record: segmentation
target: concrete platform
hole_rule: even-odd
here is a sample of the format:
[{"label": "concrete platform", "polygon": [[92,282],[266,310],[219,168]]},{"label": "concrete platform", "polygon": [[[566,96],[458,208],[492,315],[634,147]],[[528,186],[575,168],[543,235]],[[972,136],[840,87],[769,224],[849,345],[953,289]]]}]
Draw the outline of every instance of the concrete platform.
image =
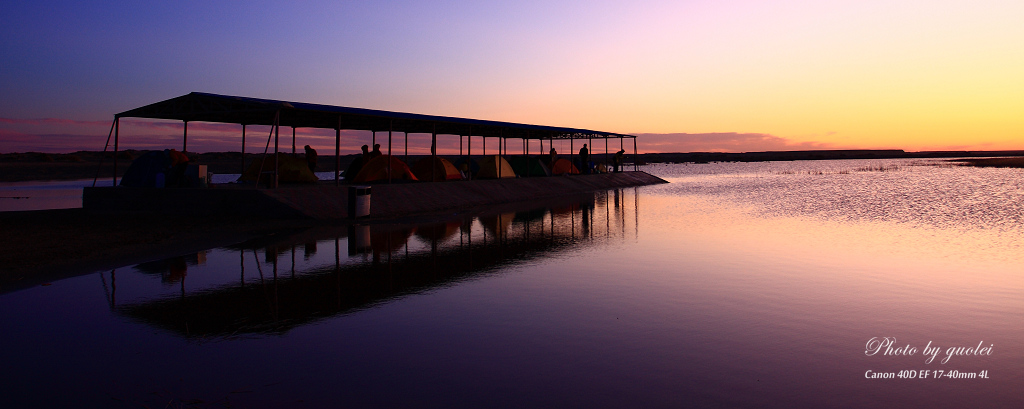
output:
[{"label": "concrete platform", "polygon": [[[247,188],[234,185],[221,185],[208,188],[177,188],[171,189],[107,187],[84,188],[83,207],[87,212],[101,214],[117,213],[194,215],[199,216],[222,215],[269,218],[307,218],[323,220],[347,219],[348,185],[335,186],[332,181],[313,185],[283,186],[277,189]],[[370,219],[388,219],[453,210],[550,198],[592,191],[665,183],[662,179],[643,172],[623,172],[606,174],[426,183],[372,184]]]}]

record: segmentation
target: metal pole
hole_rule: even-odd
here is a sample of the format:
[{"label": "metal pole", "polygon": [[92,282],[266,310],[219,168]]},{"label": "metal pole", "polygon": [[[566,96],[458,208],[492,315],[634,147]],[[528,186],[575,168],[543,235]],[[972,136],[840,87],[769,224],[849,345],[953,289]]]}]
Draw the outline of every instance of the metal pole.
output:
[{"label": "metal pole", "polygon": [[113,182],[113,186],[116,187],[117,185],[118,151],[119,141],[119,117],[115,117],[114,132],[114,163]]},{"label": "metal pole", "polygon": [[335,184],[336,186],[340,185],[340,136],[341,118],[339,115],[338,120],[338,124],[336,128],[336,138],[335,161]]},{"label": "metal pole", "polygon": [[245,171],[245,149],[246,129],[246,125],[242,123],[242,135],[241,158],[241,169],[240,173],[244,173]]},{"label": "metal pole", "polygon": [[404,159],[407,165],[408,165],[408,135],[407,131],[403,131],[405,143]]},{"label": "metal pole", "polygon": [[280,127],[279,114],[275,121],[274,126],[274,143],[275,149],[274,172],[274,176],[273,187],[276,188],[279,186],[279,129]]},{"label": "metal pole", "polygon": [[436,179],[436,169],[435,165],[437,160],[436,155],[436,123],[431,125],[433,126],[432,133],[431,156],[431,182],[434,182]]},{"label": "metal pole", "polygon": [[[569,154],[570,158],[569,158],[571,166],[573,166],[574,166],[574,139],[570,137],[570,149]],[[570,174],[572,174],[571,171],[571,167],[570,168]]]},{"label": "metal pole", "polygon": [[[389,121],[388,142],[388,183],[390,184],[392,180],[392,141],[393,121]],[[389,251],[389,261],[390,259],[390,249]]]},{"label": "metal pole", "polygon": [[607,134],[604,138],[605,146],[605,156],[604,160],[606,168],[605,169],[606,173],[609,170],[607,169],[608,163],[608,143]]},{"label": "metal pole", "polygon": [[499,129],[499,138],[498,142],[499,142],[498,156],[495,161],[495,165],[497,166],[498,170],[497,174],[500,181],[502,177],[502,170],[501,161],[502,149],[503,133],[503,129]]},{"label": "metal pole", "polygon": [[183,121],[184,123],[183,142],[183,146],[182,153],[185,153],[187,150],[187,136],[188,134],[187,129],[187,125],[188,121]]},{"label": "metal pole", "polygon": [[97,166],[97,170],[91,187],[95,187],[96,183],[97,182],[105,154],[110,144],[110,141],[113,136],[114,132],[115,123],[117,122],[117,118],[115,115],[115,121],[112,121],[110,130],[108,132],[108,137],[106,140],[105,145],[103,150],[103,154],[100,158],[99,165]]},{"label": "metal pole", "polygon": [[292,155],[296,154],[296,127],[292,125]]},{"label": "metal pole", "polygon": [[375,143],[376,139],[376,135],[375,137],[376,131],[374,130],[372,130],[372,136],[371,149],[372,151],[373,145],[377,144]]},{"label": "metal pole", "polygon": [[640,170],[640,169],[637,164],[640,160],[637,156],[637,140],[636,136],[633,136],[633,171],[635,171]]}]

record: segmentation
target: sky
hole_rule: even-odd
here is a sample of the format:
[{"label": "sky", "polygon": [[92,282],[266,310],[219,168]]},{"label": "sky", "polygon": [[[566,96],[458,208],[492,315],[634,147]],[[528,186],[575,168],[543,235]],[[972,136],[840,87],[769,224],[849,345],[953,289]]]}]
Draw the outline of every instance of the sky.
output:
[{"label": "sky", "polygon": [[[817,149],[996,150],[1024,148],[1024,1],[875,0],[570,1],[214,1],[141,2],[37,0],[5,3],[0,26],[0,153],[32,151],[59,152],[103,149],[113,114],[194,91],[407,112],[589,129],[637,135],[640,152],[743,151]],[[182,124],[125,119],[122,149],[177,147]],[[189,151],[238,150],[239,125],[189,124]],[[332,132],[300,130],[300,144],[333,149]],[[364,132],[345,133],[345,148],[361,145],[369,138]]]}]

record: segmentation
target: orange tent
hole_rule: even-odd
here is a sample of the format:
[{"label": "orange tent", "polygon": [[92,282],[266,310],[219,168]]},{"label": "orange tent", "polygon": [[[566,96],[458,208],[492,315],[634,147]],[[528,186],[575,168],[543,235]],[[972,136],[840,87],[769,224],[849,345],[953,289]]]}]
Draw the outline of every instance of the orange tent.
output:
[{"label": "orange tent", "polygon": [[562,158],[557,160],[551,170],[551,175],[574,174],[579,174],[579,171],[568,159]]},{"label": "orange tent", "polygon": [[[285,183],[316,183],[318,179],[313,172],[309,169],[308,164],[305,160],[285,153],[278,153],[278,167],[279,181]],[[274,156],[270,155],[263,158],[255,160],[238,179],[240,181],[256,181],[258,177],[262,181],[272,179],[275,166]]]},{"label": "orange tent", "polygon": [[[426,157],[419,160],[412,168],[413,173],[420,181],[434,181],[457,180],[462,179],[461,173],[457,169],[451,162],[446,159],[438,157]],[[433,162],[433,168],[430,166]]]},{"label": "orange tent", "polygon": [[389,155],[382,155],[372,159],[362,167],[360,171],[352,180],[353,183],[363,183],[375,181],[387,181],[389,173],[389,162],[390,164],[390,174],[392,180],[410,180],[414,181],[418,180],[406,164],[399,159]]},{"label": "orange tent", "polygon": [[478,161],[480,169],[476,176],[478,178],[499,178],[499,172],[500,174],[500,178],[515,178],[516,175],[512,167],[503,157],[496,155],[488,155]]}]

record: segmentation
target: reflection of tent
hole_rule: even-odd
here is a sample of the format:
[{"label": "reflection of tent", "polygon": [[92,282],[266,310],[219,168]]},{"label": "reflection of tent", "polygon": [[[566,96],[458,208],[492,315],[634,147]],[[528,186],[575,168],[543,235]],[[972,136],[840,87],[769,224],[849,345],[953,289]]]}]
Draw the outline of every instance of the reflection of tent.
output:
[{"label": "reflection of tent", "polygon": [[579,174],[579,171],[568,159],[563,158],[557,159],[551,170],[551,175],[575,174]]},{"label": "reflection of tent", "polygon": [[503,157],[496,155],[489,155],[479,160],[480,171],[476,175],[477,178],[499,178],[499,173],[501,178],[514,178],[516,175],[512,167]]},{"label": "reflection of tent", "polygon": [[499,235],[508,231],[516,214],[512,213],[507,213],[503,214],[477,217],[486,230],[489,230],[496,235]]},{"label": "reflection of tent", "polygon": [[529,177],[540,176],[549,176],[550,172],[547,166],[539,157],[517,156],[513,156],[509,161],[509,162],[517,175]]},{"label": "reflection of tent", "polygon": [[370,225],[370,245],[375,256],[398,251],[404,247],[417,228],[405,226],[398,228],[392,228],[387,226],[375,225]]},{"label": "reflection of tent", "polygon": [[[294,156],[284,153],[277,153],[279,162],[278,167],[279,181],[286,183],[310,183],[317,182],[318,179],[309,168],[305,159]],[[268,155],[253,162],[238,179],[240,181],[249,181],[256,182],[258,177],[262,182],[273,178],[275,164],[273,155]]]},{"label": "reflection of tent", "polygon": [[418,180],[406,164],[399,159],[389,155],[382,155],[372,159],[362,167],[360,171],[352,180],[353,183],[363,183],[384,180],[388,180],[389,164],[390,163],[391,178],[394,180],[410,180],[414,181]]},{"label": "reflection of tent", "polygon": [[432,240],[442,242],[452,237],[459,232],[460,228],[463,224],[461,220],[444,223],[418,226],[416,230],[415,235],[424,241],[428,243]]},{"label": "reflection of tent", "polygon": [[446,159],[438,157],[425,157],[416,162],[411,169],[414,175],[421,181],[434,181],[457,180],[462,179],[461,175],[457,169],[451,162]]}]

